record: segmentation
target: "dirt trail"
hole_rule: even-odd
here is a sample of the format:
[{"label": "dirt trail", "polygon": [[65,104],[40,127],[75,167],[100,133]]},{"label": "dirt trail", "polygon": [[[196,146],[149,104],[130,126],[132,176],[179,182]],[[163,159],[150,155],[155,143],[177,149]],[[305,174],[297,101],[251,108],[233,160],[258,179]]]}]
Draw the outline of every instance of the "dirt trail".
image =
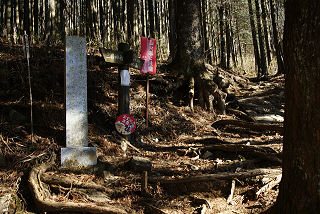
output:
[{"label": "dirt trail", "polygon": [[[158,76],[150,80],[150,126],[145,128],[145,78],[132,69],[131,73],[133,78],[130,91],[131,103],[130,110],[137,122],[137,128],[130,141],[140,152],[128,146],[125,155],[119,143],[119,137],[114,128],[117,108],[117,92],[118,76],[116,68],[88,60],[88,91],[89,145],[98,147],[99,165],[93,174],[67,175],[80,180],[88,180],[112,190],[103,192],[111,200],[107,203],[130,207],[139,213],[199,213],[205,209],[207,213],[257,213],[268,208],[274,203],[277,193],[277,186],[266,191],[257,196],[257,190],[279,177],[278,171],[270,171],[245,177],[209,179],[207,175],[219,175],[223,173],[248,173],[257,169],[280,169],[282,146],[282,134],[275,131],[261,131],[229,125],[211,127],[214,122],[220,120],[239,120],[239,115],[229,110],[226,115],[220,115],[205,111],[195,106],[195,113],[191,113],[189,108],[176,102],[172,93],[166,90],[166,83],[173,83],[173,79],[164,71],[160,70]],[[31,65],[34,102],[35,144],[30,144],[29,102],[28,97],[27,72],[20,47],[10,48],[1,42],[1,62],[0,138],[1,182],[0,197],[10,194],[14,196],[15,207],[33,212],[37,211],[26,187],[28,174],[34,165],[48,161],[52,151],[59,156],[60,149],[65,143],[64,129],[65,125],[63,102],[64,98],[63,53],[60,49],[46,49],[38,47],[33,50]],[[254,83],[244,79],[240,80],[233,76],[233,80],[239,83],[230,91],[236,96],[228,107],[242,112],[260,122],[274,123],[283,121],[284,83],[283,76],[276,77],[264,82]],[[87,196],[74,187],[57,188],[52,184],[48,184],[52,199],[69,202],[85,202]],[[149,183],[147,193],[141,192],[141,172],[127,163],[133,155],[148,159],[153,165],[148,173]],[[159,179],[174,180],[173,184],[151,181]],[[185,183],[178,180],[192,176],[195,180]],[[233,197],[227,201],[233,185],[235,186]],[[99,197],[90,195],[90,200],[97,201]],[[57,173],[58,168],[54,168],[50,173]],[[198,180],[200,176],[207,176],[206,179]],[[62,177],[65,172],[59,172]]]}]

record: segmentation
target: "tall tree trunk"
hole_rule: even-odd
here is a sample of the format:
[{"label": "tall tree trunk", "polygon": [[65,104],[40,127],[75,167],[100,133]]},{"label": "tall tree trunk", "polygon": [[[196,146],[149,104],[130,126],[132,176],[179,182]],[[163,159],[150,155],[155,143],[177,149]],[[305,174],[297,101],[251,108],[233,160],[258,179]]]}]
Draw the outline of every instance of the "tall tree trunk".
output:
[{"label": "tall tree trunk", "polygon": [[65,32],[66,21],[65,16],[66,4],[65,0],[61,0],[59,1],[60,3],[60,19],[59,17],[60,23],[59,28],[62,41],[65,41],[66,30]]},{"label": "tall tree trunk", "polygon": [[241,45],[240,34],[238,21],[236,18],[236,27],[237,35],[238,47],[240,58],[241,66],[243,66],[243,60],[242,49]]},{"label": "tall tree trunk", "polygon": [[200,26],[201,26],[199,1],[195,0],[182,0],[176,8],[177,11],[176,15],[177,27],[177,52],[173,62],[174,67],[181,73],[185,76],[185,81],[190,83],[190,89],[189,93],[190,103],[189,102],[191,109],[193,105],[194,85],[194,77],[199,76],[201,72],[203,72],[205,68],[204,63],[204,59],[203,48],[201,40],[201,31]]},{"label": "tall tree trunk", "polygon": [[11,0],[11,4],[10,7],[11,5],[10,14],[10,37],[12,42],[15,43],[15,37],[14,33],[15,27],[16,21],[15,23],[15,18],[14,13],[15,15],[15,10],[16,0]]},{"label": "tall tree trunk", "polygon": [[145,37],[146,35],[146,29],[145,25],[146,27],[145,18],[145,13],[144,0],[142,0],[140,1],[141,13],[141,20],[142,36]]},{"label": "tall tree trunk", "polygon": [[175,58],[176,53],[177,49],[177,42],[176,25],[176,8],[177,8],[176,4],[176,0],[169,0],[169,6],[168,4],[169,12],[169,48],[170,53],[169,58],[171,59]]},{"label": "tall tree trunk", "polygon": [[[210,57],[209,44],[208,38],[207,25],[207,7],[206,9],[207,2],[206,0],[202,0],[201,3],[201,14],[200,19],[201,17],[202,36],[203,40],[204,52],[205,59],[211,61]],[[213,62],[208,62],[211,63]]]},{"label": "tall tree trunk", "polygon": [[44,24],[45,22],[45,39],[48,43],[49,42],[50,34],[51,33],[50,30],[50,13],[49,0],[45,0],[44,5],[45,3],[45,19]]},{"label": "tall tree trunk", "polygon": [[320,44],[319,40],[320,30],[320,1],[308,0],[303,1],[297,0],[287,0],[285,9],[284,52],[284,60],[286,75],[286,79],[285,124],[283,158],[283,174],[277,201],[272,213],[292,214],[293,213],[319,213],[320,207],[320,115],[319,107],[320,103],[319,83],[320,81]]},{"label": "tall tree trunk", "polygon": [[152,38],[154,38],[155,34],[154,36],[155,29],[154,20],[154,7],[153,5],[154,1],[152,0],[148,0],[148,7],[149,23],[149,36]]},{"label": "tall tree trunk", "polygon": [[38,36],[39,30],[38,32],[39,27],[38,20],[39,22],[39,18],[38,14],[39,16],[38,4],[38,0],[34,0],[33,7],[34,5],[34,12],[33,10],[34,16],[34,36],[38,37]]},{"label": "tall tree trunk", "polygon": [[155,21],[155,27],[156,25],[155,29],[157,33],[159,40],[160,38],[160,27],[159,14],[158,9],[159,11],[159,5],[158,1],[155,1],[154,5]]},{"label": "tall tree trunk", "polygon": [[[127,27],[126,24],[126,0],[121,0],[121,28],[123,36],[127,31],[126,28]],[[128,38],[126,39],[125,40],[125,41],[129,39]],[[140,6],[139,4],[138,7]]]},{"label": "tall tree trunk", "polygon": [[234,34],[233,29],[231,23],[232,23],[230,19],[229,26],[230,24],[230,35],[231,39],[230,37],[231,43],[231,52],[233,64],[234,67],[237,67],[238,60],[237,59],[237,51],[235,43]]},{"label": "tall tree trunk", "polygon": [[130,41],[130,43],[133,43],[133,39],[134,25],[134,2],[133,0],[129,0],[128,2],[127,0],[127,27],[128,41]]},{"label": "tall tree trunk", "polygon": [[30,30],[29,15],[29,0],[24,0],[24,29],[23,27],[24,31],[26,31],[27,34],[30,35]]},{"label": "tall tree trunk", "polygon": [[261,69],[260,56],[259,52],[257,39],[256,30],[254,22],[254,19],[252,5],[252,1],[250,0],[248,0],[249,15],[251,28],[252,38],[254,50],[255,59],[256,69],[259,75],[260,72],[261,74]]},{"label": "tall tree trunk", "polygon": [[278,70],[277,74],[283,74],[284,72],[284,67],[282,55],[281,49],[278,37],[278,32],[276,22],[276,17],[274,4],[273,0],[269,0],[270,2],[271,18],[272,24],[273,38],[274,44],[276,51],[277,62],[278,66]]},{"label": "tall tree trunk", "polygon": [[269,42],[268,28],[267,23],[267,15],[266,11],[265,0],[260,0],[261,2],[262,19],[263,26],[264,32],[265,43],[266,45],[266,49],[268,64],[272,63],[271,62],[271,52]]},{"label": "tall tree trunk", "polygon": [[226,64],[225,47],[224,30],[224,12],[223,1],[221,0],[221,4],[218,9],[219,14],[219,18],[220,36],[220,67],[224,69],[226,69],[227,65]]},{"label": "tall tree trunk", "polygon": [[[87,18],[87,27],[88,31],[86,32],[90,35],[88,35],[91,40],[92,38],[93,40],[94,36],[93,16],[92,6],[91,5],[93,4],[93,0],[87,0],[86,2]],[[115,0],[111,0],[113,1]]]},{"label": "tall tree trunk", "polygon": [[4,5],[4,0],[0,0],[1,4],[0,5],[0,34],[2,35],[3,26],[4,20],[4,14],[3,16],[4,12],[4,8],[5,4]]},{"label": "tall tree trunk", "polygon": [[230,32],[229,17],[230,19],[229,14],[230,16],[229,11],[229,7],[228,3],[226,3],[225,8],[225,12],[226,20],[225,18],[226,32],[226,51],[227,55],[225,56],[227,56],[226,60],[227,64],[226,62],[226,68],[229,69],[230,69],[231,50],[231,41]]},{"label": "tall tree trunk", "polygon": [[105,21],[104,13],[103,2],[101,1],[99,1],[99,10],[100,16],[99,14],[100,20],[99,24],[100,28],[100,34],[102,42],[103,45],[105,41],[105,32],[104,19]]},{"label": "tall tree trunk", "polygon": [[258,72],[258,78],[266,78],[268,74],[265,49],[264,38],[262,31],[262,27],[261,23],[260,12],[259,0],[255,0],[256,12],[257,21],[258,35],[259,41],[260,57],[261,67],[261,71],[260,76]]}]

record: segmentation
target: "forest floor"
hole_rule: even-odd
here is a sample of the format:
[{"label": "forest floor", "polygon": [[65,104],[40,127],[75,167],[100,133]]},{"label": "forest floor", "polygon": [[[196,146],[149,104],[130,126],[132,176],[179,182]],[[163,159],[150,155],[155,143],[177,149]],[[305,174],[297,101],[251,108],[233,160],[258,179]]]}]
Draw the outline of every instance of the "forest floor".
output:
[{"label": "forest floor", "polygon": [[[98,156],[98,166],[87,173],[74,173],[59,170],[59,157],[52,168],[40,176],[48,192],[46,200],[55,201],[59,204],[70,203],[83,205],[82,212],[87,212],[85,204],[89,204],[93,213],[107,204],[123,209],[127,212],[147,213],[260,213],[271,207],[275,201],[278,193],[278,184],[281,177],[281,158],[283,138],[282,126],[284,111],[284,76],[271,77],[266,81],[254,82],[248,77],[236,74],[232,71],[219,71],[232,83],[227,91],[235,96],[227,105],[227,113],[223,115],[203,110],[197,105],[194,113],[169,89],[175,79],[161,66],[156,76],[150,78],[149,127],[145,126],[146,77],[131,69],[130,107],[131,115],[137,120],[137,128],[130,138],[130,145],[126,147],[120,143],[120,137],[115,130],[114,124],[117,114],[117,97],[118,77],[117,68],[96,61],[94,57],[88,57],[88,95],[89,145],[97,148]],[[54,152],[60,157],[60,148],[65,147],[64,73],[64,53],[62,48],[36,46],[31,48],[31,57],[30,64],[32,79],[34,142],[31,141],[28,71],[21,46],[11,46],[0,41],[0,197],[0,209],[2,213],[10,205],[9,212],[21,212],[39,213],[39,201],[33,201],[34,194],[30,189],[29,177],[32,168],[48,161]],[[55,175],[68,181],[57,184],[49,179]],[[147,170],[147,190],[143,189],[142,180],[146,179],[144,170]],[[93,193],[87,190],[85,183],[95,185]],[[62,212],[60,207],[56,212]],[[95,204],[97,209],[92,209]]]}]

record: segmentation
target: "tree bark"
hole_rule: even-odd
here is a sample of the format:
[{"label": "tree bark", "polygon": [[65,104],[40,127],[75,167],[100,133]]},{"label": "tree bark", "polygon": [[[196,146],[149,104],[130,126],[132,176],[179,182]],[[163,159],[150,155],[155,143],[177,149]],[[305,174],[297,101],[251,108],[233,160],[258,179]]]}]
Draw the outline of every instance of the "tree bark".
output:
[{"label": "tree bark", "polygon": [[26,31],[27,35],[30,35],[30,30],[29,15],[29,0],[24,0],[24,31]]},{"label": "tree bark", "polygon": [[318,213],[320,209],[320,115],[319,107],[320,103],[319,83],[320,81],[320,44],[319,40],[320,32],[320,1],[308,0],[303,1],[295,0],[287,0],[285,6],[285,19],[284,42],[284,62],[286,74],[286,79],[285,122],[284,142],[283,155],[283,175],[280,187],[279,195],[272,213]]},{"label": "tree bark", "polygon": [[154,22],[154,11],[153,2],[154,4],[153,0],[148,0],[148,10],[149,14],[148,12],[149,16],[149,36],[152,38],[154,38],[155,27]]},{"label": "tree bark", "polygon": [[175,57],[177,49],[177,43],[176,45],[177,40],[176,29],[176,0],[169,0],[169,6],[168,4],[169,14],[169,51],[170,53],[169,58],[173,59]]},{"label": "tree bark", "polygon": [[204,58],[203,45],[201,41],[201,34],[200,5],[197,0],[183,0],[176,9],[177,11],[176,15],[177,39],[177,52],[171,64],[171,68],[177,73],[184,76],[184,81],[188,86],[189,90],[186,91],[190,107],[192,108],[193,104],[194,87],[193,83],[198,86],[199,92],[199,97],[200,103],[204,108],[206,103],[208,103],[209,98],[208,92],[205,85],[206,81],[204,80],[202,75],[206,70],[204,62]]},{"label": "tree bark", "polygon": [[268,63],[269,65],[271,62],[271,52],[269,44],[268,25],[267,27],[267,16],[266,11],[265,0],[260,0],[261,4],[262,18],[263,27],[264,31],[264,35],[266,47],[266,51]]},{"label": "tree bark", "polygon": [[127,2],[127,29],[128,39],[130,42],[133,41],[134,24],[134,1],[130,0],[128,1]]},{"label": "tree bark", "polygon": [[264,41],[264,37],[262,32],[262,28],[260,14],[260,10],[259,1],[257,0],[255,0],[256,11],[257,25],[259,42],[260,56],[261,73],[258,73],[258,77],[259,79],[263,79],[267,77],[268,73],[267,65],[266,60],[265,46]]},{"label": "tree bark", "polygon": [[220,36],[220,66],[222,69],[226,69],[227,67],[226,63],[225,48],[224,30],[224,10],[223,3],[221,0],[221,4],[218,9],[219,14],[219,18]]},{"label": "tree bark", "polygon": [[34,12],[33,10],[34,16],[34,36],[37,36],[38,34],[38,12],[39,14],[38,9],[38,0],[34,0],[33,4],[34,8]]},{"label": "tree bark", "polygon": [[227,64],[226,62],[226,68],[229,69],[230,69],[231,50],[231,45],[232,47],[231,43],[230,28],[229,21],[230,17],[229,4],[226,4],[225,7],[225,13],[226,19],[225,17],[226,34],[226,51],[227,55],[225,56],[227,56],[226,60]]},{"label": "tree bark", "polygon": [[206,0],[202,0],[201,5],[201,16],[202,30],[202,34],[204,49],[204,55],[205,59],[211,61],[210,56],[208,36],[207,29],[207,16],[206,14],[207,12],[206,8],[207,2]]},{"label": "tree bark", "polygon": [[282,54],[280,45],[278,37],[278,30],[277,30],[275,9],[273,0],[268,0],[270,1],[271,19],[272,23],[273,35],[274,45],[276,50],[276,54],[277,60],[278,70],[277,74],[283,74],[284,72],[284,67]]},{"label": "tree bark", "polygon": [[249,15],[251,28],[252,37],[254,50],[255,59],[256,69],[258,72],[259,73],[261,68],[260,57],[258,46],[257,37],[254,21],[252,5],[252,1],[250,0],[248,0]]}]

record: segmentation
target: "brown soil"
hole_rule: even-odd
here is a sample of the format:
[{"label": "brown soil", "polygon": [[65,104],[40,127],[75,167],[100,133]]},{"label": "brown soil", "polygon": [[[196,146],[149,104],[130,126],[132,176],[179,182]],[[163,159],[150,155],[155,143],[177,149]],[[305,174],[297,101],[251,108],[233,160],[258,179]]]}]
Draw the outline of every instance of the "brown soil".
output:
[{"label": "brown soil", "polygon": [[[235,179],[235,190],[232,202],[226,203],[230,192],[232,179],[170,184],[154,183],[150,182],[147,193],[141,191],[141,172],[136,172],[127,167],[126,163],[133,155],[148,158],[152,163],[152,168],[148,175],[150,179],[163,178],[168,180],[187,177],[226,172],[240,172],[260,168],[282,169],[280,164],[258,156],[250,151],[231,151],[220,149],[209,150],[206,146],[226,144],[240,145],[263,149],[263,153],[273,155],[281,159],[282,145],[282,134],[277,132],[252,130],[247,128],[228,125],[215,128],[211,126],[215,121],[225,119],[239,119],[236,114],[229,113],[222,115],[206,111],[196,105],[194,114],[181,100],[176,99],[176,93],[168,89],[175,79],[161,66],[156,76],[150,80],[149,128],[145,124],[145,94],[146,77],[131,69],[132,82],[130,92],[131,101],[130,105],[131,115],[137,120],[137,128],[130,138],[130,143],[141,151],[140,153],[129,146],[125,153],[121,148],[118,135],[115,130],[114,123],[117,113],[117,99],[118,75],[116,67],[110,67],[92,57],[88,57],[88,98],[89,146],[96,146],[98,153],[99,170],[90,174],[67,174],[79,180],[89,180],[115,190],[110,196],[111,203],[127,206],[139,213],[201,213],[201,209],[207,202],[207,213],[259,213],[269,208],[276,201],[278,186],[256,197],[256,193],[272,175],[259,176]],[[0,163],[0,197],[8,193],[15,193],[19,199],[20,208],[26,212],[37,212],[27,186],[27,177],[32,167],[48,160],[52,152],[60,156],[60,148],[65,146],[64,76],[64,48],[35,46],[31,48],[31,69],[32,79],[34,134],[35,143],[31,143],[29,93],[27,66],[20,46],[11,46],[0,41]],[[245,77],[235,75],[231,72],[221,71],[232,83],[228,92],[236,97],[229,101],[228,107],[239,110],[261,122],[270,123],[270,115],[275,115],[279,119],[283,116],[284,94],[284,76],[273,77],[263,82],[253,82]],[[86,202],[81,196],[71,191],[54,191],[51,185],[52,200]],[[58,157],[55,168],[49,173],[66,174],[58,169],[60,161]],[[107,173],[116,179],[110,183],[106,183]],[[206,151],[209,156],[205,157]]]}]

